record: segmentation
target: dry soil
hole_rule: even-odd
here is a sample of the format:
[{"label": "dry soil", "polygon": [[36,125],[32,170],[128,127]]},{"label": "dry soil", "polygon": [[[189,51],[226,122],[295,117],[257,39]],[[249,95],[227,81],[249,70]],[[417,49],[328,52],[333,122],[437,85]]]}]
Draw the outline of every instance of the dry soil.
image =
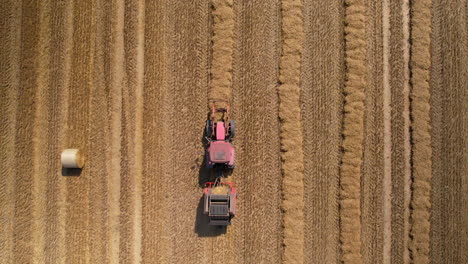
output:
[{"label": "dry soil", "polygon": [[[196,0],[192,1],[98,0],[55,1],[51,0],[5,0],[0,2],[0,263],[396,263],[467,263],[467,123],[467,63],[466,2],[461,0],[331,0],[327,1],[299,0]],[[202,211],[202,186],[216,175],[204,168],[203,132],[211,98],[228,100],[237,126],[235,141],[237,167],[225,180],[238,184],[237,214],[228,228],[209,227]],[[61,168],[60,153],[64,148],[78,148],[87,156],[83,170]]]}]

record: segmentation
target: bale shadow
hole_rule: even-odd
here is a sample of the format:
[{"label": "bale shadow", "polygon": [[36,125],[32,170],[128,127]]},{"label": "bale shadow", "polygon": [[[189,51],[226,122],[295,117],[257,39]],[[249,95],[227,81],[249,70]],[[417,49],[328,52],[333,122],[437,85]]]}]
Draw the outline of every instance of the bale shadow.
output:
[{"label": "bale shadow", "polygon": [[62,176],[69,176],[76,177],[81,175],[82,171],[82,169],[78,168],[63,168],[62,166]]},{"label": "bale shadow", "polygon": [[207,215],[203,215],[203,195],[198,203],[196,219],[195,223],[194,230],[200,238],[201,237],[214,237],[226,234],[227,228],[227,226],[212,226],[208,225],[209,220]]}]

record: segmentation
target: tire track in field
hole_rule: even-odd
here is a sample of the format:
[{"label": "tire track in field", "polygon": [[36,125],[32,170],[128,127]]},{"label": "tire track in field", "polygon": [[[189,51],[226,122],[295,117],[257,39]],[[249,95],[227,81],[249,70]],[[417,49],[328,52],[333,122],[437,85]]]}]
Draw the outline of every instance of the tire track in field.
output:
[{"label": "tire track in field", "polygon": [[340,260],[345,263],[362,263],[361,248],[361,213],[360,206],[361,202],[360,193],[360,187],[362,170],[361,168],[362,164],[363,150],[362,146],[364,138],[364,110],[365,90],[367,86],[367,80],[368,70],[366,66],[367,47],[366,40],[366,7],[363,0],[347,0],[345,11],[345,30],[346,78],[344,90],[345,98],[343,126],[343,152],[340,176],[340,185],[341,189],[340,194],[340,238],[342,255]]},{"label": "tire track in field", "polygon": [[95,175],[89,190],[90,200],[89,207],[90,213],[89,218],[90,240],[90,263],[108,263],[108,249],[106,245],[109,238],[109,234],[107,227],[108,209],[107,198],[108,196],[107,187],[109,175],[109,168],[107,160],[109,143],[108,128],[109,123],[107,115],[108,103],[108,96],[106,84],[104,60],[104,48],[109,41],[105,32],[105,24],[108,23],[108,17],[104,11],[107,10],[102,1],[96,3],[95,17],[96,16],[94,60],[93,88],[90,92],[89,121],[90,133],[88,138],[89,144],[88,156],[86,162],[86,169],[90,175]]},{"label": "tire track in field", "polygon": [[385,76],[384,58],[388,57],[388,46],[384,37],[385,28],[383,22],[388,22],[384,17],[384,2],[372,1],[366,1],[365,5],[367,12],[365,27],[367,50],[365,59],[365,66],[368,70],[367,84],[365,88],[364,111],[364,126],[363,157],[361,181],[361,226],[362,258],[364,263],[373,263],[377,260],[383,262],[384,258],[383,252],[384,246],[384,227],[386,223],[384,217],[384,199],[388,199],[389,189],[384,198],[384,180],[388,180],[391,172],[391,162],[387,152],[391,148],[389,141],[391,136],[389,132],[390,125],[388,111],[391,111],[388,98],[389,92],[388,76]]},{"label": "tire track in field", "polygon": [[[167,226],[175,221],[171,212],[174,208],[170,201],[169,196],[173,194],[175,176],[172,172],[174,164],[174,153],[173,148],[174,139],[172,119],[174,121],[174,113],[175,109],[173,108],[174,90],[172,77],[172,67],[171,48],[174,43],[170,40],[172,36],[170,19],[174,17],[173,9],[173,5],[163,5],[159,11],[163,13],[163,22],[152,26],[159,27],[163,23],[161,45],[157,45],[157,53],[161,52],[160,47],[162,47],[161,61],[157,61],[156,65],[160,64],[161,69],[157,69],[162,75],[160,83],[147,82],[149,86],[151,84],[159,86],[157,97],[153,100],[149,100],[144,104],[154,112],[147,115],[157,115],[157,119],[148,121],[154,125],[145,129],[150,132],[154,133],[159,130],[157,146],[151,146],[150,157],[153,156],[151,152],[158,152],[157,159],[158,160],[157,169],[159,170],[156,174],[158,186],[158,192],[156,198],[156,207],[158,211],[155,217],[159,218],[158,232],[153,232],[149,229],[147,235],[155,237],[158,242],[157,247],[152,249],[157,253],[156,257],[148,260],[148,263],[154,263],[156,259],[158,263],[171,263],[174,255],[177,251],[172,245],[174,233],[174,228]],[[158,73],[151,72],[152,75],[159,81]],[[155,103],[159,107],[155,109],[148,106]],[[149,90],[155,95],[155,91]],[[148,43],[148,46],[155,43]]]},{"label": "tire track in field", "polygon": [[342,1],[337,1],[304,1],[304,19],[305,39],[302,63],[301,106],[304,142],[304,172],[305,206],[304,210],[305,224],[304,232],[305,242],[305,263],[337,263],[340,257],[339,238],[339,170],[341,154],[341,131],[343,99],[342,90],[344,79],[344,55],[343,22],[344,9]]},{"label": "tire track in field", "polygon": [[21,30],[22,10],[19,1],[2,1],[0,5],[0,33],[3,39],[0,43],[0,77],[0,110],[0,209],[0,249],[0,257],[5,263],[10,264],[14,263],[13,253],[14,245],[14,224],[15,202],[14,198],[15,168],[15,151],[17,119],[16,115],[19,102],[16,101],[20,85]]},{"label": "tire track in field", "polygon": [[[403,44],[404,51],[403,55],[405,67],[404,74],[404,78],[405,82],[403,90],[404,102],[404,125],[405,129],[404,134],[404,143],[405,147],[404,154],[404,180],[403,178],[404,186],[404,222],[405,222],[403,243],[404,247],[403,260],[404,263],[409,263],[410,259],[408,248],[410,236],[410,205],[412,192],[411,187],[412,176],[411,154],[412,150],[410,128],[411,130],[411,125],[410,114],[411,116],[410,101],[410,50],[411,46],[410,41],[410,0],[404,0],[402,4],[403,29],[404,45]],[[398,214],[398,211],[394,210],[395,214]]]},{"label": "tire track in field", "polygon": [[411,147],[409,137],[409,29],[409,0],[390,0],[389,5],[390,15],[389,20],[390,34],[388,37],[389,64],[388,71],[391,94],[391,167],[391,213],[389,221],[392,236],[384,235],[384,240],[389,239],[390,252],[384,249],[384,254],[390,254],[390,258],[386,259],[392,263],[408,263],[408,242],[410,187],[411,170],[410,159]]},{"label": "tire track in field", "polygon": [[162,159],[168,147],[163,144],[163,136],[170,136],[167,131],[169,124],[164,120],[171,120],[171,118],[165,119],[168,113],[161,111],[168,108],[164,107],[168,92],[168,84],[167,79],[168,73],[167,64],[168,56],[167,52],[168,46],[167,40],[168,29],[164,25],[168,24],[167,6],[163,3],[159,3],[155,1],[146,2],[145,11],[145,44],[144,84],[143,91],[144,96],[143,103],[143,139],[142,184],[142,263],[166,263],[170,255],[169,246],[169,233],[164,224],[168,222],[167,209],[167,202],[164,197],[169,190],[162,184],[163,178],[168,176],[163,174]]},{"label": "tire track in field", "polygon": [[[200,89],[204,86],[204,96],[197,96],[196,104],[203,106],[200,110],[200,115],[206,118],[206,104],[209,97],[210,68],[212,47],[211,43],[212,25],[211,0],[198,0],[196,4],[197,15],[196,22],[197,37],[195,47],[197,62],[196,73],[195,71],[196,81],[195,85]],[[195,222],[194,229],[196,233],[207,232],[209,229],[205,222],[198,220],[206,219],[202,209],[202,199],[199,186],[205,181],[207,181],[209,176],[208,169],[201,167],[198,172],[198,185],[196,189],[197,197],[199,201],[195,218]],[[209,263],[213,258],[213,239],[200,238],[197,242],[195,247],[196,251],[196,260],[200,263]],[[193,156],[194,160],[192,167],[197,168],[200,166],[206,166],[203,163],[205,152],[203,144],[199,144],[199,151]],[[198,133],[203,133],[203,126]],[[202,125],[205,123],[202,121]]]},{"label": "tire track in field", "polygon": [[[197,233],[197,224],[206,225],[207,223],[197,219],[197,209],[202,193],[199,184],[199,168],[196,160],[202,161],[204,152],[201,142],[204,129],[207,111],[207,96],[209,91],[208,80],[209,73],[208,68],[202,67],[208,63],[208,55],[210,35],[207,26],[209,19],[209,9],[200,10],[199,6],[203,1],[181,2],[168,6],[167,12],[171,20],[169,30],[167,54],[169,58],[167,63],[168,77],[168,93],[163,110],[165,114],[164,122],[168,123],[167,132],[163,139],[167,146],[166,157],[163,161],[163,183],[169,191],[164,195],[167,203],[166,211],[169,221],[164,224],[170,234],[169,247],[170,252],[168,262],[173,263],[199,263],[206,262],[212,253],[209,248],[204,248],[201,252],[197,251],[204,243],[203,239],[204,234]],[[234,246],[229,244],[222,246],[225,252],[223,258],[228,261],[231,255],[226,252]],[[204,19],[205,23],[199,22]]]},{"label": "tire track in field", "polygon": [[110,182],[112,168],[110,156],[111,154],[110,147],[112,143],[111,138],[111,132],[109,112],[111,101],[111,83],[109,71],[110,67],[109,62],[109,44],[112,40],[108,29],[111,23],[111,13],[106,10],[112,10],[110,2],[98,1],[96,5],[95,17],[96,15],[95,37],[94,42],[96,46],[94,50],[93,81],[93,86],[90,92],[89,121],[90,133],[88,138],[89,146],[88,157],[86,163],[86,169],[93,178],[89,191],[90,198],[89,207],[90,213],[89,218],[90,242],[90,263],[108,263],[113,256],[114,250],[109,246],[110,236],[109,219],[110,215],[109,210],[109,195],[108,186],[113,183]]},{"label": "tire track in field", "polygon": [[[88,134],[90,94],[92,87],[94,44],[91,40],[95,38],[93,32],[95,24],[94,18],[90,19],[86,14],[90,14],[90,17],[94,17],[95,6],[83,1],[76,1],[73,7],[73,23],[74,27],[73,36],[73,48],[71,60],[71,78],[68,97],[69,99],[67,123],[68,123],[67,148],[77,148],[83,151],[86,156],[88,155]],[[66,233],[65,243],[66,245],[66,263],[74,263],[89,262],[90,257],[89,250],[89,191],[91,176],[87,170],[83,169],[78,177],[74,176],[67,176],[66,180],[67,184]]]},{"label": "tire track in field", "polygon": [[39,39],[39,12],[38,3],[33,1],[23,1],[22,6],[21,36],[19,61],[20,65],[19,79],[19,83],[16,100],[18,104],[16,109],[15,146],[14,156],[15,158],[15,169],[13,173],[15,179],[13,195],[14,203],[13,238],[13,256],[12,260],[16,263],[29,263],[33,262],[34,244],[32,235],[34,227],[34,220],[31,216],[33,212],[34,166],[34,118],[37,106],[35,101],[37,78],[37,59],[36,55]]},{"label": "tire track in field", "polygon": [[[232,243],[229,251],[233,263],[281,263],[281,245],[282,241],[281,220],[281,177],[279,147],[278,99],[276,89],[280,51],[279,26],[280,19],[279,6],[276,1],[250,1],[236,4],[234,8],[236,16],[235,35],[236,41],[234,55],[232,113],[237,125],[236,135],[234,142],[236,149],[236,167],[232,177],[237,185],[239,193],[237,214],[228,230],[226,235],[218,238],[215,242]],[[223,254],[223,248],[215,250],[217,255]]]},{"label": "tire track in field", "polygon": [[[97,2],[97,12],[99,16],[98,29],[103,36],[99,36],[95,33],[97,45],[95,54],[99,60],[99,64],[95,63],[98,70],[95,81],[105,87],[93,87],[92,110],[106,113],[104,122],[100,124],[98,117],[93,116],[92,124],[96,130],[104,130],[104,132],[92,135],[95,148],[89,152],[105,148],[104,156],[106,159],[103,164],[99,161],[104,167],[105,175],[102,175],[100,185],[94,185],[90,188],[93,193],[102,191],[104,195],[99,195],[99,205],[94,200],[90,202],[90,208],[95,207],[97,211],[91,212],[90,216],[97,218],[105,223],[92,223],[98,230],[93,231],[93,235],[101,233],[101,238],[97,238],[107,247],[99,248],[93,248],[98,254],[91,257],[101,258],[105,257],[110,263],[118,263],[122,254],[121,249],[121,226],[121,176],[122,168],[126,165],[121,161],[125,152],[122,147],[122,125],[122,92],[125,86],[124,55],[124,1],[116,0],[109,2]],[[98,141],[100,137],[106,137],[100,142]],[[101,83],[103,77],[105,82]]]},{"label": "tire track in field", "polygon": [[120,261],[126,262],[141,263],[141,208],[142,140],[142,118],[143,100],[142,96],[144,67],[144,2],[140,0],[135,1],[127,2],[125,6],[125,23],[124,28],[125,50],[125,63],[128,89],[123,89],[122,138],[122,168],[121,177],[122,181],[120,202],[121,206],[121,214],[120,218],[121,224],[120,230],[122,238],[120,248]]},{"label": "tire track in field", "polygon": [[71,55],[73,24],[72,12],[73,4],[72,2],[63,3],[53,2],[48,6],[51,17],[50,46],[55,52],[51,52],[49,68],[50,73],[49,86],[50,92],[48,95],[47,104],[50,115],[47,123],[53,127],[49,130],[48,139],[49,148],[48,157],[48,169],[46,173],[46,185],[45,196],[47,197],[45,222],[46,224],[44,235],[45,245],[44,249],[45,263],[49,263],[54,261],[61,262],[65,262],[66,256],[66,246],[65,242],[66,228],[66,181],[62,175],[62,170],[60,162],[58,158],[61,152],[66,146],[66,141],[68,109],[68,90],[70,81]]},{"label": "tire track in field", "polygon": [[[125,152],[123,145],[124,126],[123,121],[123,91],[127,90],[125,70],[124,45],[124,14],[125,2],[120,0],[113,1],[98,1],[99,23],[96,35],[97,46],[95,55],[99,60],[98,70],[94,81],[98,83],[94,90],[93,98],[93,107],[96,112],[106,113],[92,121],[95,130],[100,132],[93,140],[97,148],[105,153],[102,160],[106,173],[101,182],[101,186],[94,191],[98,192],[100,190],[106,195],[100,196],[101,203],[97,208],[102,212],[100,216],[105,225],[100,227],[104,233],[102,242],[108,247],[102,250],[108,254],[108,258],[112,263],[120,260],[122,243],[121,234],[121,202],[122,172],[123,168],[126,164],[123,157]],[[95,155],[99,154],[97,150]]]},{"label": "tire track in field", "polygon": [[37,77],[35,89],[35,101],[37,105],[34,117],[33,146],[33,153],[31,153],[33,157],[33,186],[32,199],[33,205],[31,217],[33,219],[32,238],[34,245],[32,255],[33,263],[45,263],[45,256],[44,252],[45,246],[45,227],[46,203],[47,199],[46,194],[48,171],[49,170],[50,136],[49,129],[55,132],[57,124],[47,122],[51,118],[51,114],[48,110],[49,98],[50,91],[49,87],[50,71],[50,38],[51,18],[50,7],[51,3],[48,1],[41,1],[37,10],[39,17],[39,26],[38,30],[39,36],[37,47],[37,69],[35,73]]},{"label": "tire track in field", "polygon": [[121,176],[122,168],[122,128],[123,124],[122,119],[122,96],[123,90],[126,86],[124,58],[124,10],[125,4],[123,0],[114,0],[110,7],[110,26],[107,30],[111,40],[109,44],[110,54],[108,63],[110,67],[109,76],[110,74],[110,109],[108,118],[110,122],[110,159],[111,169],[109,177],[108,194],[109,218],[109,227],[110,231],[109,244],[110,263],[117,263],[120,261],[121,249],[121,243],[125,241],[121,239],[120,228],[122,223],[120,217],[121,212],[120,208],[122,181]]},{"label": "tire track in field", "polygon": [[392,106],[391,102],[392,98],[392,86],[390,82],[391,74],[390,70],[391,64],[390,59],[391,55],[390,38],[390,18],[390,0],[382,0],[382,58],[382,83],[383,89],[382,93],[383,101],[382,109],[383,113],[383,162],[382,193],[382,218],[383,222],[382,231],[383,235],[382,244],[382,260],[383,264],[391,264],[391,245],[392,231],[391,227],[392,205],[391,201],[392,193],[392,153],[393,149],[392,142]]},{"label": "tire track in field", "polygon": [[[246,59],[246,41],[248,40],[245,25],[246,21],[245,2],[237,2],[233,7],[236,18],[234,36],[235,42],[233,54],[233,88],[232,103],[231,107],[233,116],[236,121],[235,152],[236,156],[235,160],[236,164],[236,168],[234,172],[237,175],[242,175],[243,165],[246,159],[245,155],[243,154],[244,148],[243,146],[246,133],[246,127],[242,123],[246,114],[243,108],[243,104],[238,103],[239,98],[238,94],[239,88],[245,86],[245,77],[244,73],[246,69],[244,66]],[[244,184],[244,181],[248,182],[250,178],[248,174],[246,179],[235,181],[239,197],[236,201],[236,216],[232,225],[238,226],[232,232],[235,238],[237,247],[239,251],[236,255],[237,262],[248,262],[249,255],[244,253],[248,247],[246,242],[247,238],[250,233],[247,225],[250,214],[246,214],[248,201],[246,194],[251,192],[247,189],[249,184]]]},{"label": "tire track in field", "polygon": [[431,204],[430,204],[432,172],[432,160],[430,112],[430,89],[429,85],[430,75],[431,55],[430,50],[431,20],[432,16],[431,11],[432,0],[423,0],[421,1],[415,1],[412,6],[412,18],[411,25],[412,29],[411,40],[412,45],[411,68],[412,77],[411,81],[412,85],[411,99],[412,121],[412,135],[413,149],[412,156],[413,172],[412,170],[413,180],[412,184],[413,194],[411,204],[411,229],[410,234],[411,238],[410,249],[412,260],[416,263],[429,263],[430,237],[430,216]]},{"label": "tire track in field", "polygon": [[282,191],[283,202],[282,202],[284,234],[283,241],[284,248],[283,259],[284,263],[304,263],[304,167],[303,140],[301,119],[300,98],[300,84],[301,60],[303,48],[304,34],[302,8],[302,2],[299,0],[284,0],[281,2],[282,16],[282,34],[283,32],[282,54],[280,59],[279,82],[278,90],[279,100],[280,136],[283,180]]},{"label": "tire track in field", "polygon": [[135,135],[138,141],[135,143],[136,173],[136,184],[135,188],[136,198],[134,211],[135,215],[134,231],[136,239],[135,238],[134,253],[134,263],[141,263],[142,241],[142,182],[143,138],[143,99],[144,77],[144,55],[145,33],[144,28],[145,16],[145,3],[143,0],[139,0],[136,5],[138,21],[136,26],[137,34],[136,56],[135,91],[135,104],[139,106],[136,110],[135,116],[136,120],[136,128]]},{"label": "tire track in field", "polygon": [[447,1],[435,0],[432,6],[431,40],[430,95],[430,109],[432,160],[432,182],[430,228],[430,262],[435,263],[468,263],[467,238],[466,240],[468,215],[466,212],[468,187],[466,178],[467,166],[467,143],[466,139],[467,131],[467,94],[466,90],[467,68],[467,60],[466,1]]},{"label": "tire track in field", "polygon": [[[443,92],[438,90],[447,88],[442,86],[442,77],[444,73],[442,60],[444,59],[443,52],[446,48],[442,46],[442,37],[446,37],[441,34],[442,28],[444,18],[442,13],[435,10],[440,10],[445,3],[441,1],[434,1],[431,8],[433,12],[431,20],[431,51],[430,49],[431,57],[430,73],[431,79],[429,84],[431,95],[431,124],[435,128],[431,136],[431,146],[435,156],[441,152],[441,139],[442,135],[438,132],[437,126],[441,126],[443,118],[441,114],[444,111],[442,105],[437,97],[442,96]],[[431,228],[429,236],[431,237],[430,248],[430,257],[442,263],[446,260],[447,256],[442,256],[445,250],[436,250],[441,246],[441,242],[447,237],[443,237],[434,226],[442,225],[442,219],[447,218],[446,214],[442,215],[440,210],[437,210],[438,204],[446,194],[446,189],[442,193],[434,188],[443,181],[439,177],[435,177],[432,181],[434,187],[431,199],[431,214],[430,218]],[[436,161],[433,165],[434,175],[441,169]],[[445,234],[447,231],[445,226],[442,232]],[[446,178],[445,170],[444,172],[444,178]]]}]

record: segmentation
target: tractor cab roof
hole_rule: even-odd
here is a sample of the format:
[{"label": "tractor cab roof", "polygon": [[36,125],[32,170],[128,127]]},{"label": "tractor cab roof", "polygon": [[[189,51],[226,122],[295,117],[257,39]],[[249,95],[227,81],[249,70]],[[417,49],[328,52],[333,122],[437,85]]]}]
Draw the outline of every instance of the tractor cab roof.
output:
[{"label": "tractor cab roof", "polygon": [[210,160],[215,163],[225,163],[230,161],[231,157],[232,154],[233,156],[233,149],[232,145],[228,142],[224,141],[212,141],[208,150],[210,156]]}]

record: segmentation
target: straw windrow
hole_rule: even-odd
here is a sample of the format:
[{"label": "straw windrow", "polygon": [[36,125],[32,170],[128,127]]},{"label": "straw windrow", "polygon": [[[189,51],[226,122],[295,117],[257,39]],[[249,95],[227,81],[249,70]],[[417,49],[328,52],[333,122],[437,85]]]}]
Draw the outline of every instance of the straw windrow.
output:
[{"label": "straw windrow", "polygon": [[300,99],[300,81],[301,61],[304,37],[302,10],[302,4],[300,0],[286,0],[282,2],[282,31],[283,35],[282,54],[280,61],[280,68],[279,79],[281,84],[278,88],[279,98],[279,115],[281,122],[281,130],[280,134],[281,142],[281,149],[283,180],[282,192],[283,198],[282,207],[284,214],[283,218],[284,232],[284,247],[283,259],[285,263],[302,263],[304,260],[304,193],[304,161],[302,145],[303,141],[301,118]]},{"label": "straw windrow", "polygon": [[366,66],[366,60],[367,48],[365,35],[366,15],[366,7],[364,1],[360,0],[348,0],[345,12],[346,25],[345,28],[345,60],[347,69],[345,87],[344,89],[345,97],[343,129],[343,151],[340,186],[341,184],[340,201],[340,224],[341,230],[340,237],[342,252],[342,262],[347,263],[362,263],[361,248],[361,227],[360,218],[361,214],[360,205],[361,201],[360,196],[360,184],[362,171],[361,167],[362,165],[364,129],[364,102],[365,96],[364,92],[367,85],[367,79],[368,69]]}]

